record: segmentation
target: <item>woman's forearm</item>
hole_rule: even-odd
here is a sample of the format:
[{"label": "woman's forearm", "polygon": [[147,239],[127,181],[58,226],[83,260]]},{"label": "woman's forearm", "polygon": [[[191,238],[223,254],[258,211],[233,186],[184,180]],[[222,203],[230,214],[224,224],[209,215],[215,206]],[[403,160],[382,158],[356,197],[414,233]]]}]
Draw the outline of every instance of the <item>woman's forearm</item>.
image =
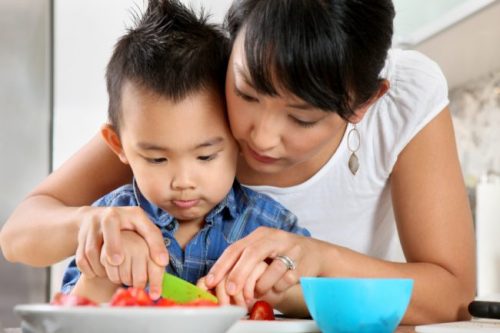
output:
[{"label": "woman's forearm", "polygon": [[106,145],[97,134],[92,140],[83,147],[71,158],[49,176],[22,201],[5,223],[0,233],[0,245],[7,260],[38,266],[46,266],[59,261],[75,253],[77,243],[78,227],[84,216],[88,216],[86,207],[106,193],[131,180],[131,172],[128,166],[124,165]]},{"label": "woman's forearm", "polygon": [[[453,272],[441,265],[429,263],[399,263],[384,261],[371,257],[322,241],[311,239],[309,241],[315,244],[315,253],[323,255],[314,256],[321,259],[316,263],[321,267],[319,276],[328,277],[400,278],[410,278],[414,280],[414,286],[411,301],[402,323],[412,325],[433,322],[442,322],[460,320],[464,320],[468,318],[467,306],[475,294],[475,286],[474,271],[465,267],[460,271]],[[300,287],[297,285],[288,289],[284,299],[275,307],[287,316],[298,317],[306,317],[308,313]]]},{"label": "woman's forearm", "polygon": [[468,318],[467,306],[474,297],[475,293],[475,271],[465,265],[462,270],[452,271],[443,265],[427,262],[399,263],[384,261],[363,255],[348,249],[325,243],[322,251],[329,256],[323,255],[329,260],[323,260],[323,269],[322,276],[376,277],[410,278],[414,280],[414,287],[410,304],[403,320],[403,324],[415,324],[463,320]]},{"label": "woman's forearm", "polygon": [[20,204],[7,221],[0,234],[0,244],[4,255],[7,260],[39,267],[51,265],[75,253],[77,242],[79,208],[66,206],[56,199],[42,195],[36,195],[27,198]]},{"label": "woman's forearm", "polygon": [[287,290],[285,295],[283,299],[280,303],[276,305],[276,309],[277,309],[285,315],[289,317],[296,318],[306,318],[310,317],[308,309],[303,296],[302,290],[299,284],[297,284]]}]

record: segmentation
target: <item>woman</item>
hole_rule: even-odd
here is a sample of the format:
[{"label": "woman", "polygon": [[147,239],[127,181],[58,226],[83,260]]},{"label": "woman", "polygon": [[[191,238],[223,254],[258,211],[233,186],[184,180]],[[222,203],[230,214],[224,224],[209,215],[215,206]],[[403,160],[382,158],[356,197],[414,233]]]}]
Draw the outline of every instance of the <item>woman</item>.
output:
[{"label": "woman", "polygon": [[[301,226],[308,228],[316,239],[309,239],[270,229],[261,229],[232,245],[214,265],[204,281],[208,288],[216,288],[219,295],[236,295],[243,289],[247,297],[254,293],[267,299],[297,289],[298,277],[305,276],[406,277],[415,279],[413,296],[403,322],[409,324],[463,319],[467,317],[466,305],[474,297],[475,277],[473,226],[457,155],[448,103],[446,82],[437,66],[423,55],[407,51],[387,51],[391,43],[394,10],[391,1],[313,0],[242,0],[234,2],[227,16],[227,26],[231,35],[232,51],[227,73],[226,94],[230,124],[241,150],[237,176],[242,183],[274,197],[298,216]],[[149,243],[152,258],[164,265],[166,254],[160,234],[140,211],[103,210],[86,206],[105,193],[130,180],[130,170],[124,168],[98,137],[91,142],[44,181],[17,208],[2,231],[2,248],[7,259],[34,265],[49,265],[76,252],[81,268],[99,276],[104,274],[98,256],[103,243],[115,264],[121,263],[119,230],[136,230]],[[264,263],[268,265],[255,286],[245,285],[249,274]]]}]

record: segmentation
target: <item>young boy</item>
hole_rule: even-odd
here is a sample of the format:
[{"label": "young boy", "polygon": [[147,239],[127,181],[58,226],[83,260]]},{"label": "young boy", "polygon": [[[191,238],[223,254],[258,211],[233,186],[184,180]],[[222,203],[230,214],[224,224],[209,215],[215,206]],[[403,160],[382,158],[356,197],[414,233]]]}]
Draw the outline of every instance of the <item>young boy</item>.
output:
[{"label": "young boy", "polygon": [[[106,74],[109,97],[109,124],[102,128],[102,137],[123,163],[129,164],[134,174],[133,182],[108,194],[96,202],[96,206],[140,206],[161,231],[170,257],[167,271],[194,283],[204,276],[229,244],[247,235],[260,226],[273,227],[309,236],[308,231],[298,227],[296,217],[279,204],[268,197],[240,186],[235,178],[238,149],[229,129],[225,113],[224,92],[224,81],[228,52],[224,35],[202,17],[198,17],[175,0],[150,1],[146,11],[136,26],[118,41],[108,65]],[[143,239],[132,231],[122,231],[122,246],[125,252],[124,270],[107,269],[108,279],[88,278],[81,274],[73,260],[66,272],[63,281],[63,292],[72,292],[101,302],[107,300],[118,286],[117,281],[129,284],[148,276],[148,249]]]}]

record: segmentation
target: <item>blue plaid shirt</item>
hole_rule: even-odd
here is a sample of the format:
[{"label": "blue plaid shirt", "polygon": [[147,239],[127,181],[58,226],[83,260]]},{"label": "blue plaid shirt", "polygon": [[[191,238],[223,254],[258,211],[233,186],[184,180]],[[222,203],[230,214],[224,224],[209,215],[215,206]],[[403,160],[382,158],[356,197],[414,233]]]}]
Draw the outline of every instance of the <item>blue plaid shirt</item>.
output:
[{"label": "blue plaid shirt", "polygon": [[[229,245],[249,234],[260,226],[275,228],[306,236],[311,236],[307,230],[298,226],[296,216],[270,197],[242,186],[236,180],[229,193],[205,218],[205,224],[202,228],[189,242],[183,250],[174,237],[175,233],[179,226],[178,221],[168,213],[147,200],[140,192],[134,183],[123,186],[99,199],[93,206],[140,206],[161,231],[170,256],[170,260],[167,271],[192,283],[196,283],[198,279],[206,275],[215,262]],[[67,293],[73,288],[80,276],[80,272],[73,258],[65,273],[63,279],[62,291]]]}]

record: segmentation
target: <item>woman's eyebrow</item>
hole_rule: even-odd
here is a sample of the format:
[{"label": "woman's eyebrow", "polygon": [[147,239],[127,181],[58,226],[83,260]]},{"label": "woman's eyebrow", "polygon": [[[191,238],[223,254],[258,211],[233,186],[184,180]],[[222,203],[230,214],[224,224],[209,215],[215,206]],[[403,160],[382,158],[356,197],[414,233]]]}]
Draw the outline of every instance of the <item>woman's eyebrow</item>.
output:
[{"label": "woman's eyebrow", "polygon": [[297,109],[302,110],[308,110],[312,108],[311,105],[310,105],[306,103],[288,103],[287,106],[288,107]]}]

